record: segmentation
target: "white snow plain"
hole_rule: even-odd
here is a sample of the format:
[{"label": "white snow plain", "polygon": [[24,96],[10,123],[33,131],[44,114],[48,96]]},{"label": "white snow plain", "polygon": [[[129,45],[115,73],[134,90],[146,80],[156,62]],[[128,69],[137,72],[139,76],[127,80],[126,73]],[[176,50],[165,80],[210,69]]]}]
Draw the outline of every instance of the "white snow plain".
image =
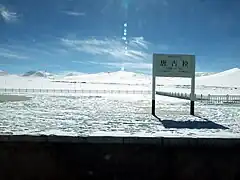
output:
[{"label": "white snow plain", "polygon": [[[156,96],[157,107],[156,112],[161,120],[151,116],[151,95],[135,94],[67,94],[44,93],[46,94],[22,92],[23,93],[13,93],[33,97],[29,100],[16,102],[2,102],[0,108],[0,129],[2,133],[39,135],[43,134],[47,135],[52,134],[58,135],[81,136],[95,135],[128,136],[165,136],[188,137],[223,137],[227,138],[231,137],[236,138],[240,138],[240,106],[236,105],[209,105],[196,102],[196,117],[189,115],[189,101],[173,98],[161,96]],[[91,74],[74,74],[66,76],[52,76],[47,78],[30,76],[26,77],[15,75],[8,75],[0,76],[0,89],[10,88],[35,89],[56,89],[89,90],[151,90],[151,75],[146,75],[123,71]],[[219,73],[196,77],[196,94],[229,94],[240,95],[240,69],[236,68]],[[157,78],[157,89],[162,91],[190,93],[190,79],[182,78]],[[3,91],[0,94],[10,94]]]}]

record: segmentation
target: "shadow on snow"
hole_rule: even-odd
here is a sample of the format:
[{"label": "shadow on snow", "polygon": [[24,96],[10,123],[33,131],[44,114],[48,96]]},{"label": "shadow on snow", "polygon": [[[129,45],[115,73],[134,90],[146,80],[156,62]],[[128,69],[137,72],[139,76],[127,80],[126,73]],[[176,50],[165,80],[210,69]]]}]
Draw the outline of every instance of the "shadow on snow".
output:
[{"label": "shadow on snow", "polygon": [[155,117],[162,123],[165,128],[169,128],[184,129],[184,128],[191,129],[229,129],[229,128],[224,126],[211,121],[205,118],[201,118],[200,116],[194,116],[204,120],[197,121],[199,120],[178,121],[174,120],[163,120],[159,118],[159,117],[155,115],[154,117]]}]

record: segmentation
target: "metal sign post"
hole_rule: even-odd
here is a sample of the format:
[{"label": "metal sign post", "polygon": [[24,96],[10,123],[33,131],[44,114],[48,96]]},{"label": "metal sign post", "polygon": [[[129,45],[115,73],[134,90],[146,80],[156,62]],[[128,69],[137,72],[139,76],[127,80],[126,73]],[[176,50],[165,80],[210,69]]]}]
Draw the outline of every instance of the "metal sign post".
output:
[{"label": "metal sign post", "polygon": [[[155,94],[156,90],[156,76],[152,75],[152,115],[155,116],[155,98],[156,92]],[[154,71],[152,71],[152,74],[154,74]],[[152,69],[154,69],[153,67]]]},{"label": "metal sign post", "polygon": [[156,84],[156,77],[176,77],[191,78],[191,92],[190,99],[191,103],[190,108],[190,114],[194,116],[194,111],[195,91],[195,56],[193,55],[189,55],[169,54],[153,54],[152,78],[152,115],[156,116],[155,111],[155,104]]},{"label": "metal sign post", "polygon": [[[194,115],[194,102],[196,97],[195,96],[195,62],[194,64],[193,71],[194,71],[191,78],[191,94],[190,101],[191,99],[190,104],[190,115]],[[195,58],[194,59],[195,61]]]}]

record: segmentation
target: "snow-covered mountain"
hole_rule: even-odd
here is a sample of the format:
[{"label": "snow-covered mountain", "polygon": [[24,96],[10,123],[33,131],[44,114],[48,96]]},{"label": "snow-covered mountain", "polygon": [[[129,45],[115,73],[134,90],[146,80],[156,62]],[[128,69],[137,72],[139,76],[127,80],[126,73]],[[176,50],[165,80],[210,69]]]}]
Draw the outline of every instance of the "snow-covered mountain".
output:
[{"label": "snow-covered mountain", "polygon": [[238,68],[235,68],[228,70],[218,73],[210,75],[197,78],[197,82],[195,83],[208,86],[215,86],[232,87],[240,87],[240,69]]},{"label": "snow-covered mountain", "polygon": [[200,77],[205,76],[216,74],[216,72],[196,72],[195,75],[196,77]]},{"label": "snow-covered mountain", "polygon": [[74,76],[83,75],[85,73],[77,72],[66,72],[64,73],[63,74],[63,75],[69,77],[70,76]]},{"label": "snow-covered mountain", "polygon": [[[196,77],[196,86],[209,86],[228,87],[240,87],[240,69],[238,68],[233,68],[219,73],[215,73],[213,74]],[[189,85],[191,84],[191,80],[188,78],[168,78],[160,77],[158,82],[161,84],[166,85]]]},{"label": "snow-covered mountain", "polygon": [[21,76],[28,77],[45,77],[54,76],[52,74],[44,71],[29,71],[25,73]]},{"label": "snow-covered mountain", "polygon": [[[69,76],[65,76],[61,79],[67,82],[69,81],[93,83],[109,83],[136,84],[146,84],[144,85],[151,84],[152,76],[139,73],[130,72],[124,71],[117,71],[115,72],[104,72],[92,74],[84,74]],[[236,68],[218,73],[197,73],[196,78],[196,85],[214,86],[231,87],[240,87],[240,70],[239,68]],[[158,78],[157,79],[157,84],[164,85],[190,85],[191,81],[190,79],[186,78],[178,78],[160,77]]]},{"label": "snow-covered mountain", "polygon": [[133,84],[149,84],[150,82],[151,77],[150,75],[146,75],[139,73],[130,72],[126,71],[117,71],[115,72],[104,72],[92,74],[85,74],[73,76],[66,76],[64,77],[64,81],[75,81],[80,82],[85,81],[83,82],[98,83],[114,83]]},{"label": "snow-covered mountain", "polygon": [[1,70],[0,70],[0,76],[4,76],[9,74],[5,71]]},{"label": "snow-covered mountain", "polygon": [[[0,88],[10,87],[19,88],[23,88],[27,87],[34,88],[67,88],[71,88],[75,86],[80,88],[84,87],[88,89],[94,88],[99,89],[100,87],[108,89],[107,85],[112,85],[110,86],[118,85],[118,86],[125,85],[138,86],[139,89],[145,87],[151,89],[152,76],[144,74],[124,71],[108,72],[104,72],[92,74],[81,74],[77,75],[73,74],[67,76],[65,75],[57,75],[51,76],[52,74],[41,71],[29,71],[22,76],[12,75],[0,76]],[[207,75],[196,77],[196,87],[200,86],[223,87],[240,87],[240,68],[235,68],[223,72]],[[180,78],[158,77],[156,82],[158,86],[179,86],[190,85],[191,81],[189,78]],[[121,88],[126,88],[122,86]]]},{"label": "snow-covered mountain", "polygon": [[[83,78],[89,78],[91,79],[95,77],[99,77],[99,79],[102,75],[103,79],[106,74],[106,77],[115,76],[116,78],[118,77],[122,79],[127,78],[137,77],[141,77],[141,78],[145,76],[146,79],[146,76],[148,80],[150,75],[147,75],[143,73],[137,73],[120,70],[121,71],[111,72],[103,72],[90,74],[86,73],[72,71],[68,71],[55,74],[46,72],[47,71],[29,71],[23,74],[22,75],[22,76],[27,77],[27,76],[36,77],[50,77],[48,76],[55,77],[61,77],[66,79],[67,80],[71,80],[75,79],[75,80]],[[196,77],[200,77],[205,76],[216,74],[217,73],[211,72],[196,72]],[[0,70],[0,75],[4,73],[5,72]],[[7,74],[6,71],[4,75]]]}]

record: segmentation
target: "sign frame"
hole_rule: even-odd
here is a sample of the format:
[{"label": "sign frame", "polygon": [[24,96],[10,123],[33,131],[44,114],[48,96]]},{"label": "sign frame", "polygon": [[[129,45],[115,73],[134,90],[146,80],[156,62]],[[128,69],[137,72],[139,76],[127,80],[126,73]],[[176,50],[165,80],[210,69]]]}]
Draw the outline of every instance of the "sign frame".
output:
[{"label": "sign frame", "polygon": [[191,78],[191,85],[190,104],[190,115],[194,115],[194,111],[195,91],[195,66],[196,62],[195,59],[195,55],[183,54],[161,54],[153,53],[152,74],[152,116],[156,116],[155,110],[155,106],[156,86],[156,77],[176,77]]}]

